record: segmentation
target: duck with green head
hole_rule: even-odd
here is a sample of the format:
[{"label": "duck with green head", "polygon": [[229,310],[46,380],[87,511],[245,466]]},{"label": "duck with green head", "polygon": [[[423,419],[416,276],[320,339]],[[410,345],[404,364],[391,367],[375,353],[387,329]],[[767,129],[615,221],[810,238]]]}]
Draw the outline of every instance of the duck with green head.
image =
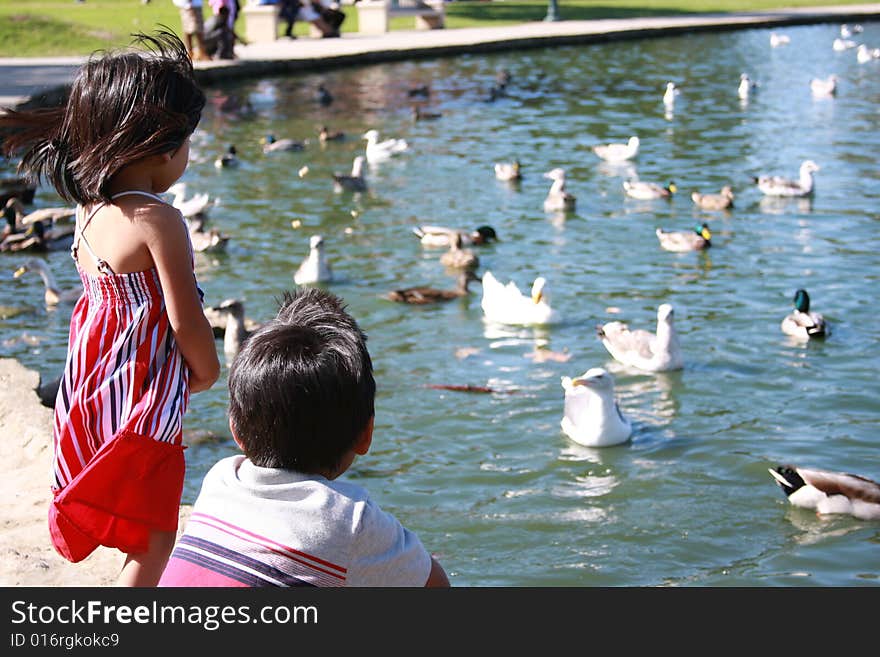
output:
[{"label": "duck with green head", "polygon": [[681,252],[708,249],[711,245],[711,233],[707,224],[703,223],[695,226],[692,231],[666,231],[660,228],[655,231],[661,247],[666,250],[676,252]]},{"label": "duck with green head", "polygon": [[830,330],[822,314],[810,310],[810,297],[805,289],[798,289],[793,299],[794,310],[783,319],[781,326],[783,333],[801,339],[808,339],[818,337],[824,337],[830,334]]}]

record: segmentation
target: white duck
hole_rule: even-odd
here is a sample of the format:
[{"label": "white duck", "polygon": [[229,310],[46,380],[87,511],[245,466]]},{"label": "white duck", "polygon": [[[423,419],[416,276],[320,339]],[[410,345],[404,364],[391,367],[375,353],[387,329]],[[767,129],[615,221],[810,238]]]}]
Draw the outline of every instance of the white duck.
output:
[{"label": "white duck", "polygon": [[813,78],[810,83],[811,91],[814,97],[831,97],[835,95],[837,91],[837,83],[838,79],[836,75],[831,75],[826,78]]},{"label": "white duck", "polygon": [[814,192],[814,173],[821,169],[813,160],[806,160],[800,165],[798,181],[779,176],[762,175],[753,179],[762,193],[768,196],[799,197],[808,196]]},{"label": "white duck", "polygon": [[565,170],[561,168],[555,168],[550,171],[543,174],[545,178],[549,178],[553,181],[543,204],[544,212],[569,211],[574,209],[576,205],[576,197],[565,190]]},{"label": "white duck", "polygon": [[782,320],[781,329],[783,333],[801,339],[808,339],[814,337],[824,337],[831,333],[822,314],[810,311],[810,297],[805,289],[797,289],[793,301],[795,309]]},{"label": "white duck", "polygon": [[405,139],[390,138],[379,142],[379,134],[377,130],[372,129],[363,134],[363,139],[367,140],[367,144],[365,150],[365,155],[368,162],[377,162],[386,160],[397,154],[401,153],[408,150],[408,144]]},{"label": "white duck", "polygon": [[875,59],[880,59],[880,48],[870,48],[864,44],[860,44],[857,49],[857,59],[858,63],[866,63]]},{"label": "white duck", "polygon": [[634,158],[637,154],[640,146],[640,139],[636,136],[631,136],[627,143],[611,143],[594,146],[592,149],[595,154],[605,161],[614,162],[620,162]]},{"label": "white duck", "polygon": [[673,322],[674,312],[672,305],[663,304],[658,307],[656,334],[643,329],[630,330],[626,324],[618,321],[609,322],[597,327],[597,333],[603,344],[614,359],[624,364],[646,371],[654,372],[681,369],[684,365],[678,338]]},{"label": "white duck", "polygon": [[863,32],[863,25],[855,24],[851,27],[846,24],[842,24],[840,28],[840,34],[842,38],[846,39],[851,37],[858,33]]},{"label": "white duck", "polygon": [[496,231],[491,226],[483,225],[469,232],[443,226],[431,225],[423,225],[412,228],[413,232],[419,239],[422,246],[428,248],[436,248],[451,247],[458,237],[463,245],[482,245],[498,239]]},{"label": "white duck", "polygon": [[44,261],[37,258],[30,258],[14,272],[13,277],[18,278],[29,272],[35,272],[39,274],[43,281],[45,290],[44,295],[45,306],[52,307],[60,303],[73,302],[79,299],[83,292],[80,286],[71,289],[65,290],[60,289],[53,274]]},{"label": "white duck", "polygon": [[521,170],[521,166],[519,160],[515,160],[512,162],[498,162],[494,163],[494,170],[496,179],[503,181],[516,181],[522,179]]},{"label": "white duck", "polygon": [[564,415],[560,424],[563,431],[570,439],[579,444],[590,447],[603,447],[621,444],[628,441],[632,433],[632,426],[630,420],[623,416],[614,395],[614,381],[612,375],[602,368],[596,367],[588,370],[580,377],[573,379],[567,376],[561,377],[561,384],[564,391]]},{"label": "white duck", "polygon": [[880,484],[870,479],[853,474],[803,468],[790,465],[781,465],[769,471],[792,505],[803,508],[815,510],[818,514],[847,514],[861,520],[880,520]]},{"label": "white duck", "polygon": [[674,106],[675,98],[681,91],[676,87],[675,83],[670,81],[671,82],[667,82],[665,90],[663,97],[663,102],[667,109],[668,109]]},{"label": "white duck", "polygon": [[303,261],[294,275],[294,282],[298,285],[302,285],[323,282],[329,282],[333,280],[333,273],[324,251],[324,242],[322,236],[318,235],[313,235],[310,239],[310,253]]},{"label": "white duck", "polygon": [[778,34],[774,32],[771,32],[770,37],[770,45],[774,48],[785,45],[790,43],[790,37],[786,35]]},{"label": "white duck", "polygon": [[738,87],[738,97],[743,100],[747,100],[750,96],[751,90],[757,86],[746,73],[741,73],[740,80]]},{"label": "white duck", "polygon": [[669,199],[677,190],[675,183],[671,181],[666,187],[662,186],[657,183],[644,181],[633,180],[623,181],[623,187],[627,196],[641,200],[661,199],[662,198]]},{"label": "white duck", "polygon": [[839,52],[854,48],[858,45],[856,42],[850,39],[839,38],[835,38],[832,44],[832,49]]},{"label": "white duck", "polygon": [[209,193],[198,193],[186,199],[187,186],[185,182],[178,182],[168,188],[167,192],[173,195],[172,205],[180,211],[184,218],[190,218],[207,212],[214,202],[210,198]]},{"label": "white duck", "polygon": [[332,173],[334,184],[334,192],[339,193],[346,191],[359,192],[366,191],[367,187],[366,177],[363,170],[363,166],[365,159],[363,155],[359,155],[354,158],[350,174]]},{"label": "white duck", "polygon": [[521,325],[535,325],[550,324],[558,319],[558,313],[549,306],[544,294],[546,282],[545,277],[537,277],[533,283],[530,296],[523,295],[513,280],[506,285],[499,282],[490,271],[486,271],[482,278],[482,294],[481,305],[486,320],[502,324]]}]

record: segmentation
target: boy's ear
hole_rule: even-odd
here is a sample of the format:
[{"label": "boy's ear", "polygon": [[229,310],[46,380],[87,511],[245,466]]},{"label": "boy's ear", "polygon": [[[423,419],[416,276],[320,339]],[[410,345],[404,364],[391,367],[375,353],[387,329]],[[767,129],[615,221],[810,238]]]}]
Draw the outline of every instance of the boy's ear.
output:
[{"label": "boy's ear", "polygon": [[235,442],[238,447],[244,452],[244,448],[241,442],[237,436],[232,420],[230,417],[229,421],[229,425],[230,431]]},{"label": "boy's ear", "polygon": [[374,416],[371,416],[367,424],[358,438],[354,448],[355,453],[359,455],[364,455],[368,452],[371,445],[374,423]]}]

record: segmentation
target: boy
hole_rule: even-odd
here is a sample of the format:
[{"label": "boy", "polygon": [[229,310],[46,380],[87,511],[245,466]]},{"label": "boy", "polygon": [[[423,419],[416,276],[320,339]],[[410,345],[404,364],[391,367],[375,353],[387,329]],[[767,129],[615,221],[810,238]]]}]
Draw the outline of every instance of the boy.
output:
[{"label": "boy", "polygon": [[230,429],[243,454],[221,460],[207,473],[185,530],[158,585],[167,586],[450,586],[442,566],[425,549],[417,536],[372,502],[363,487],[337,480],[372,444],[375,386],[366,338],[339,298],[318,288],[302,288],[285,296],[276,318],[250,336],[233,362],[229,373]]}]

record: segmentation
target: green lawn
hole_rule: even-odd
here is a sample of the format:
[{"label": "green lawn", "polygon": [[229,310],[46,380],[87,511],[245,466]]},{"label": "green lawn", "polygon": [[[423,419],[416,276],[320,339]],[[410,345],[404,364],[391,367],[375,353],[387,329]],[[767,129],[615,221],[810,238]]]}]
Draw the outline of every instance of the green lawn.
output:
[{"label": "green lawn", "polygon": [[[130,33],[140,30],[148,31],[163,23],[177,32],[180,26],[178,10],[170,0],[153,0],[146,5],[140,0],[86,0],[80,4],[72,0],[0,0],[0,57],[32,57],[88,54],[94,50],[128,44]],[[578,20],[707,12],[744,11],[755,9],[770,9],[781,6],[819,6],[857,4],[854,0],[613,0],[558,0],[559,18],[570,20]],[[539,0],[505,0],[492,2],[452,2],[446,5],[447,29],[500,25],[542,20],[547,12],[547,2]],[[354,7],[345,6],[347,16],[342,32],[357,31],[357,16]],[[391,29],[413,29],[413,19],[396,18],[391,21]],[[297,23],[294,33],[301,36],[308,34],[308,25]],[[239,23],[239,34],[245,33],[243,23]]]}]

